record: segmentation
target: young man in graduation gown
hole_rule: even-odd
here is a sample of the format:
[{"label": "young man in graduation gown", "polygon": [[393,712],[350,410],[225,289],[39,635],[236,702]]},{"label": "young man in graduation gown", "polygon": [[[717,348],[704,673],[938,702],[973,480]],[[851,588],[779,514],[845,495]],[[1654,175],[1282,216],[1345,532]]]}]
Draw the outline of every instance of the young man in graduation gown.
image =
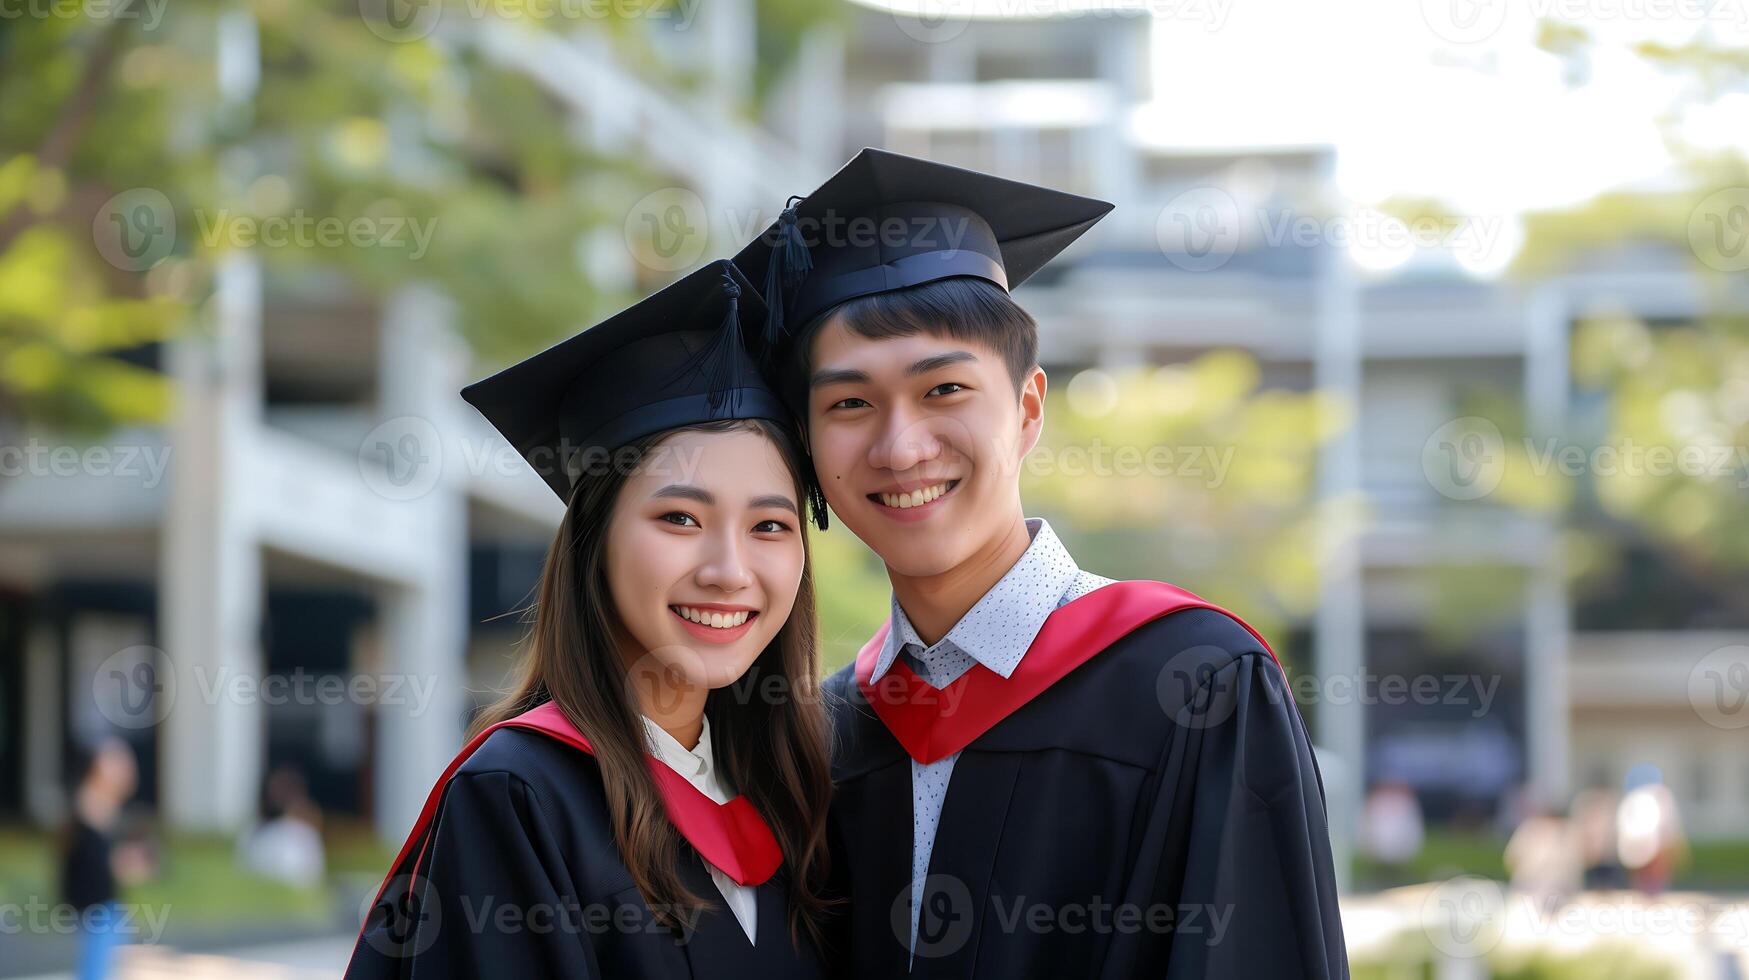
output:
[{"label": "young man in graduation gown", "polygon": [[798,200],[735,260],[767,296],[766,343],[806,429],[816,474],[833,513],[884,560],[893,587],[889,619],[825,688],[836,728],[832,833],[851,911],[839,939],[858,977],[1346,977],[1347,972],[1320,774],[1281,666],[1262,637],[1232,615],[1164,582],[1113,582],[1080,568],[1045,520],[1024,518],[1017,474],[1041,432],[1046,379],[1036,362],[1036,325],[1007,294],[1108,212],[1109,204],[869,148],[813,193]]}]

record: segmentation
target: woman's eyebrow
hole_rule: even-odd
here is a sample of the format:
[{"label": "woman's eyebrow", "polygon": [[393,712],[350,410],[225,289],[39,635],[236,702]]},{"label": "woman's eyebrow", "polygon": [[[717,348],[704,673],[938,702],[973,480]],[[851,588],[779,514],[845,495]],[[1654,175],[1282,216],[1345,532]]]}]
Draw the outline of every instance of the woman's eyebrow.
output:
[{"label": "woman's eyebrow", "polygon": [[779,494],[754,497],[750,502],[750,507],[754,509],[771,508],[784,509],[793,514],[800,514],[796,505],[789,497]]},{"label": "woman's eyebrow", "polygon": [[669,484],[659,489],[652,494],[652,498],[674,497],[694,500],[707,506],[715,506],[715,496],[708,491],[700,487],[683,484]]},{"label": "woman's eyebrow", "polygon": [[[652,498],[681,498],[694,500],[707,506],[715,506],[716,498],[710,491],[697,486],[682,484],[669,484],[652,493]],[[800,514],[797,505],[787,496],[780,494],[773,494],[753,497],[748,504],[752,509],[775,508],[786,510],[793,514]]]}]

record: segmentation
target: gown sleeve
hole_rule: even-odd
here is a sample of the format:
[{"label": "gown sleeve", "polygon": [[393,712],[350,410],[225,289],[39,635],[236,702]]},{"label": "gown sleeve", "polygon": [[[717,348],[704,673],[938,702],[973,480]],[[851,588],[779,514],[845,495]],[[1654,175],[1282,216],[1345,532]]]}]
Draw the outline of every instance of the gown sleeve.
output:
[{"label": "gown sleeve", "polygon": [[1199,673],[1200,684],[1184,685],[1184,701],[1164,704],[1177,721],[1164,751],[1158,793],[1139,837],[1136,892],[1146,893],[1151,908],[1170,907],[1170,927],[1142,930],[1137,942],[1116,944],[1108,976],[1159,975],[1158,966],[1164,960],[1166,977],[1348,978],[1348,966],[1340,919],[1323,788],[1306,730],[1279,664],[1261,649],[1239,654],[1223,666]]},{"label": "gown sleeve", "polygon": [[602,975],[557,838],[533,788],[508,771],[460,772],[451,779],[432,825],[417,876],[396,875],[384,897],[371,909],[346,978],[416,977],[420,980],[517,976],[559,976],[591,980]]}]

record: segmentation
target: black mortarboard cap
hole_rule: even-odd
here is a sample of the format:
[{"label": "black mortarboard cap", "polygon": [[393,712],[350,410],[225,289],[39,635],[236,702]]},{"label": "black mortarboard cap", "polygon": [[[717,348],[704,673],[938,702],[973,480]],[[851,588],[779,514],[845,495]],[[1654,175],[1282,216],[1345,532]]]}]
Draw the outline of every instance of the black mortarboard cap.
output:
[{"label": "black mortarboard cap", "polygon": [[[641,437],[687,424],[724,419],[765,418],[793,428],[794,417],[766,381],[747,343],[761,328],[766,308],[757,293],[728,260],[718,260],[679,280],[616,315],[544,351],[462,389],[462,397],[482,413],[563,500],[568,502],[579,469],[592,454],[607,454]],[[822,527],[826,516],[811,474],[803,475]]]},{"label": "black mortarboard cap", "polygon": [[983,279],[1011,291],[1113,209],[1111,203],[874,148],[865,148],[813,193],[792,198],[778,219],[733,259],[751,282],[761,285],[769,316],[757,346],[763,356],[771,355],[823,313],[849,299],[964,275]]}]

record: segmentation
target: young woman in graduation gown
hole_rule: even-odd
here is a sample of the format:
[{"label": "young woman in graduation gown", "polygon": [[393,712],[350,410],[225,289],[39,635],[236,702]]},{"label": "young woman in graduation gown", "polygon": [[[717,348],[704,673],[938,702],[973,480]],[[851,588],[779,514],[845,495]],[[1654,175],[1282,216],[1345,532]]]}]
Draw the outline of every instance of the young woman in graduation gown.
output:
[{"label": "young woman in graduation gown", "polygon": [[[808,978],[826,975],[818,949],[826,907],[824,821],[830,790],[826,727],[816,689],[815,618],[803,518],[811,500],[806,457],[784,414],[743,360],[735,317],[754,316],[733,272],[709,267],[615,319],[464,391],[568,502],[541,576],[528,649],[512,691],[482,714],[468,744],[439,782],[366,918],[348,977]],[[724,312],[722,335],[684,329]],[[601,464],[577,466],[579,447]]]}]

